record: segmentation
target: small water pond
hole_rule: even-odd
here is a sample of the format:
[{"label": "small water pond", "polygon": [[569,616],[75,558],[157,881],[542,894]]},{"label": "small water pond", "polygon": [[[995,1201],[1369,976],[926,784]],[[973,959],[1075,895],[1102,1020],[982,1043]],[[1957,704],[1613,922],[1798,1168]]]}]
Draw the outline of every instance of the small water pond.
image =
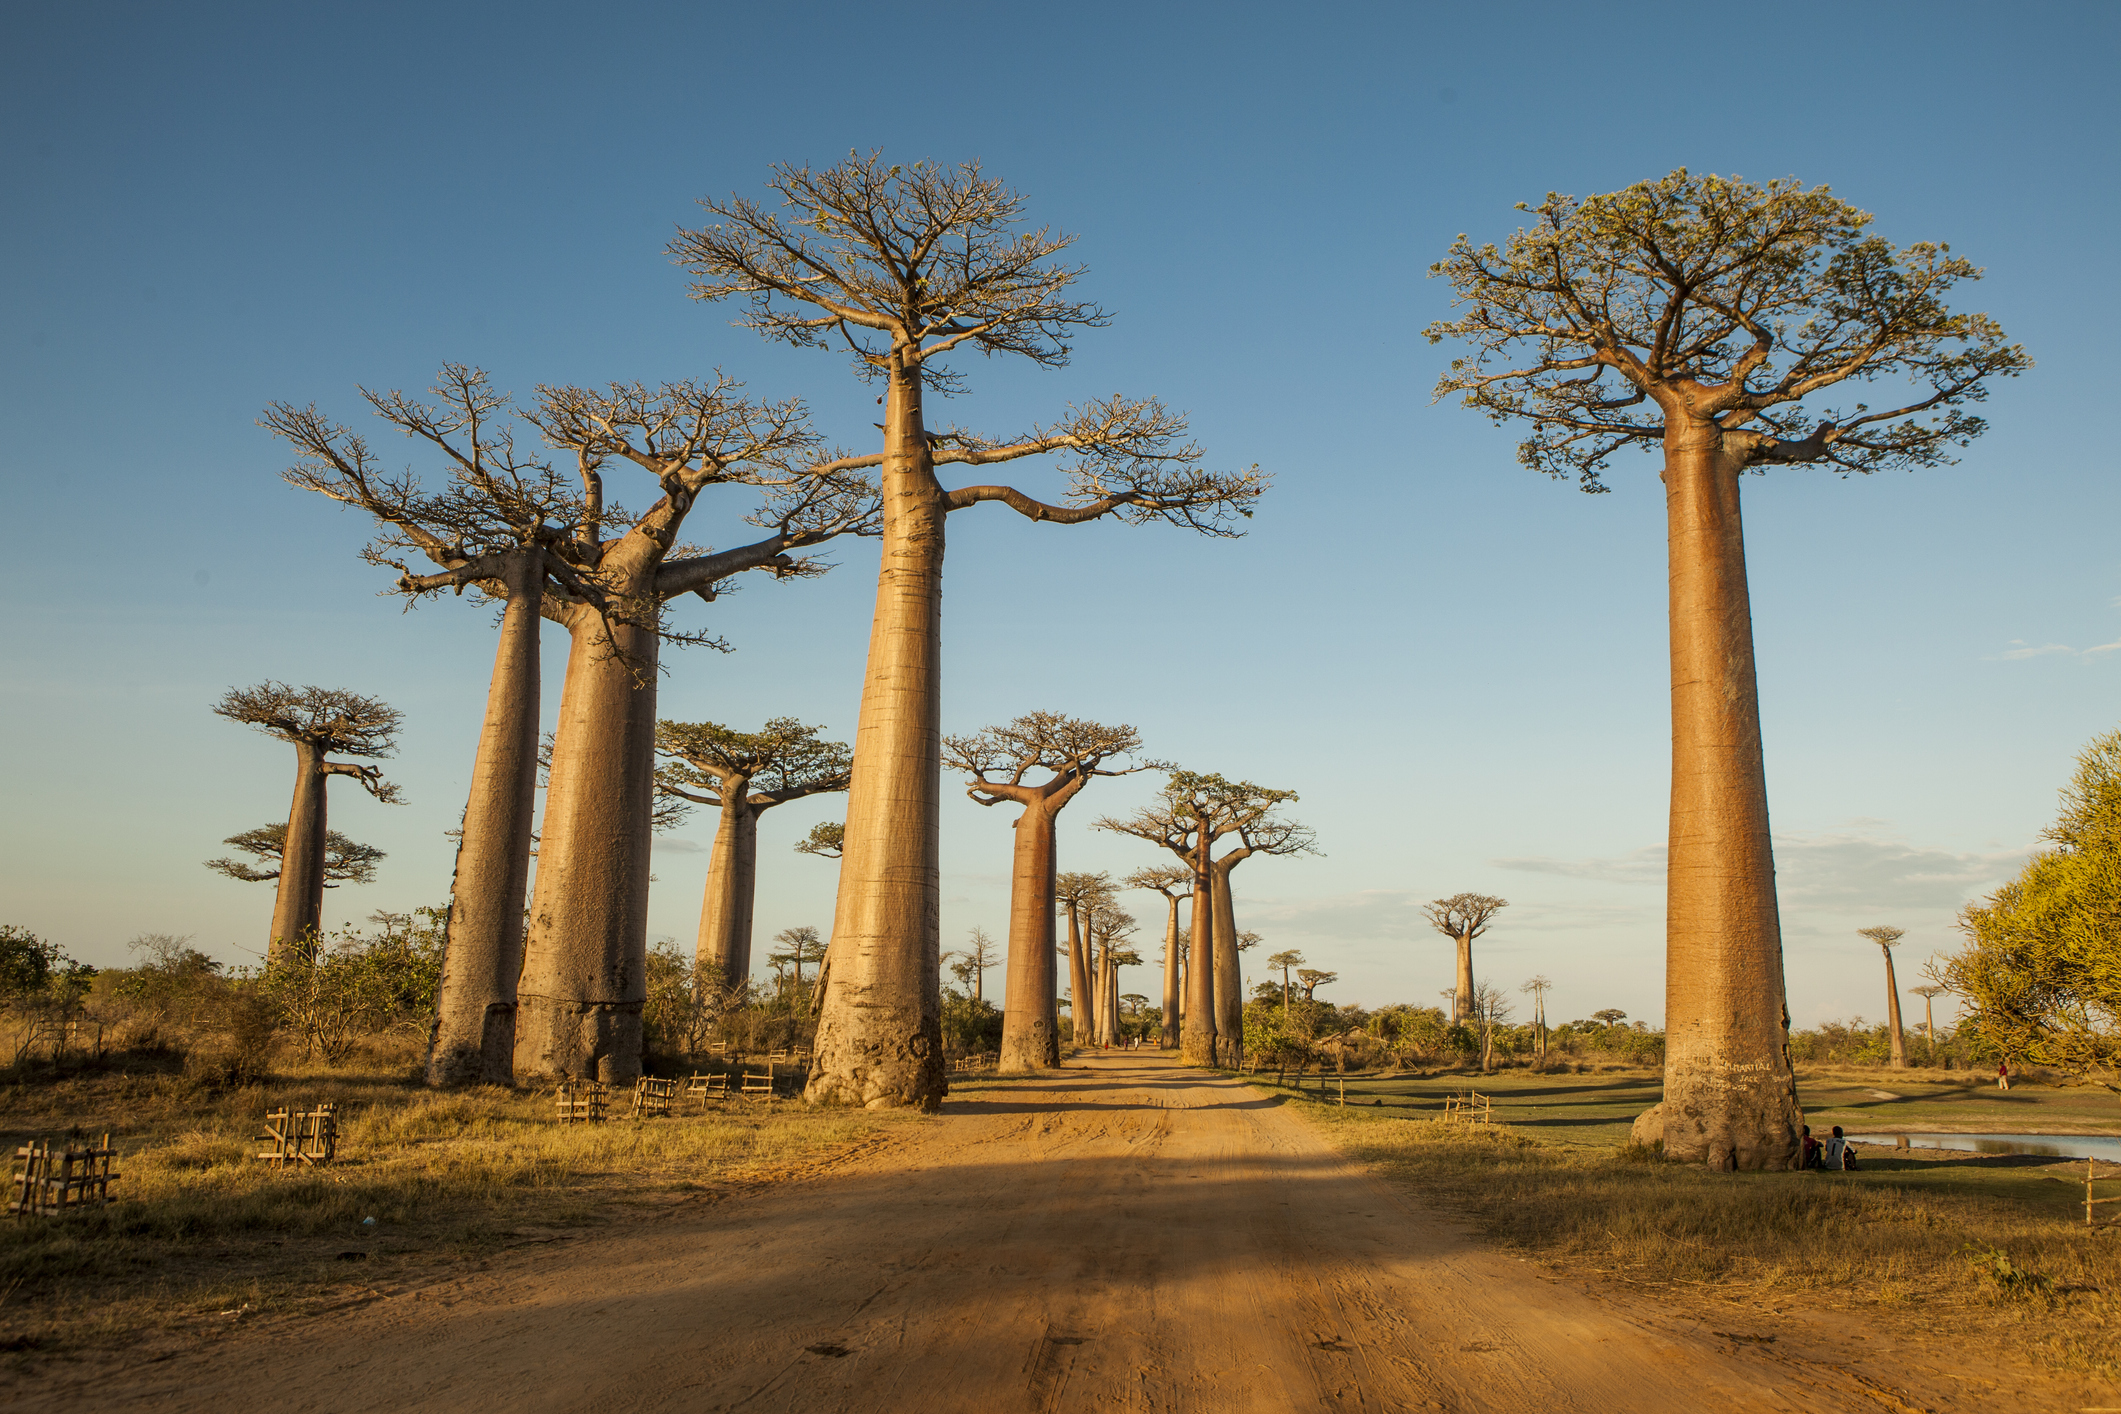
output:
[{"label": "small water pond", "polygon": [[[1998,1154],[2050,1156],[2056,1158],[2097,1158],[2103,1161],[2121,1162],[2121,1136],[1954,1133],[1903,1131],[1912,1146]],[[1876,1146],[1895,1146],[1899,1132],[1848,1135],[1849,1139]]]}]

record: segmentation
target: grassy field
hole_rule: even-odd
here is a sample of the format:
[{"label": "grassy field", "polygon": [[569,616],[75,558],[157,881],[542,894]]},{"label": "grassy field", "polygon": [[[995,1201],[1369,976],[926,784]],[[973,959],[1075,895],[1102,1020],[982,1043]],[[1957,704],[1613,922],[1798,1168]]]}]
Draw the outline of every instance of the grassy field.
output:
[{"label": "grassy field", "polygon": [[[116,1204],[61,1220],[0,1221],[0,1347],[13,1360],[282,1311],[323,1310],[419,1279],[427,1272],[623,1215],[794,1177],[860,1149],[903,1116],[811,1110],[796,1100],[723,1100],[672,1118],[630,1121],[622,1102],[608,1124],[559,1126],[549,1093],[490,1090],[435,1094],[416,1084],[410,1064],[389,1071],[299,1067],[263,1085],[216,1089],[175,1074],[98,1071],[0,1086],[0,1143],[110,1132],[119,1153]],[[327,1100],[340,1105],[339,1159],[327,1169],[275,1172],[253,1158],[267,1109]]]},{"label": "grassy field", "polygon": [[[1560,1266],[1690,1299],[1868,1309],[1882,1320],[1933,1333],[1938,1319],[2009,1340],[2059,1369],[2121,1376],[2121,1227],[2084,1227],[2082,1161],[1921,1151],[1899,1158],[1889,1146],[1863,1145],[1860,1172],[1716,1175],[1626,1147],[1628,1123],[1660,1093],[1656,1072],[1612,1070],[1583,1074],[1350,1078],[1345,1108],[1330,1076],[1323,1097],[1311,1079],[1302,1108],[1342,1149],[1431,1200],[1441,1199],[1462,1211],[1489,1237]],[[1837,1072],[1799,1076],[1810,1121],[1880,1129],[2121,1131],[2121,1106],[2104,1091],[2023,1086],[1997,1101],[1974,1085],[1910,1082],[1907,1072]],[[1441,1122],[1444,1097],[1472,1089],[1495,1098],[1493,1129]],[[2101,1164],[2100,1172],[2121,1181],[2121,1165]],[[2121,1194],[2117,1181],[2102,1183],[2100,1193]]]}]

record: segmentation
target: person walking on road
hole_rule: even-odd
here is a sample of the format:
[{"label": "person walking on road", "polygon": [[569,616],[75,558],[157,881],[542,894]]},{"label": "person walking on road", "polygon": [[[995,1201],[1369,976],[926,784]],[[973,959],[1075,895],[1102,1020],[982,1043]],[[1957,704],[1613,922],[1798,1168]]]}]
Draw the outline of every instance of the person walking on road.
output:
[{"label": "person walking on road", "polygon": [[2006,1060],[1999,1060],[1997,1071],[1997,1082],[1999,1090],[2007,1092],[2010,1088],[2010,1076]]}]

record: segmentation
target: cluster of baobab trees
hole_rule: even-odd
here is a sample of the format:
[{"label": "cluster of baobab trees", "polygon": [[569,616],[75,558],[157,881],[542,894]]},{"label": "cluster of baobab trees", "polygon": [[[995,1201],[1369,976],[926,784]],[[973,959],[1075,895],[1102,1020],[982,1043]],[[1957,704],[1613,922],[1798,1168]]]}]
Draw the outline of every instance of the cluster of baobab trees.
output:
[{"label": "cluster of baobab trees", "polygon": [[[1074,333],[1106,323],[1104,311],[1077,298],[1067,236],[1023,223],[1023,200],[973,166],[896,166],[858,154],[828,169],[775,168],[772,206],[741,197],[703,203],[710,220],[671,245],[703,301],[740,303],[741,323],[774,340],[844,353],[883,409],[880,451],[824,448],[797,403],[752,401],[728,377],[659,386],[549,387],[518,409],[469,368],[446,369],[434,403],[370,393],[373,409],[444,459],[445,489],[381,473],[361,438],[311,410],[276,405],[265,420],[302,454],[290,480],[368,511],[384,529],[368,553],[411,595],[468,590],[505,608],[485,734],[465,823],[434,1077],[445,1080],[529,1073],[628,1075],[637,1062],[660,645],[702,637],[672,628],[666,606],[756,569],[791,578],[817,571],[799,552],[843,534],[879,536],[882,562],[856,735],[846,762],[848,806],[810,1099],[828,1104],[933,1106],[940,1097],[937,821],[941,787],[940,605],[948,517],[991,501],[1048,524],[1118,517],[1231,535],[1267,485],[1259,471],[1208,472],[1181,419],[1152,398],[1091,400],[1007,439],[928,424],[925,394],[962,387],[951,358],[972,352],[1063,365]],[[1892,245],[1855,206],[1790,179],[1758,184],[1680,171],[1606,195],[1545,197],[1499,246],[1460,237],[1431,271],[1449,283],[1457,313],[1426,331],[1463,347],[1436,387],[1495,420],[1529,423],[1520,461],[1596,492],[1616,452],[1660,449],[1668,520],[1673,764],[1668,869],[1665,1100],[1638,1121],[1637,1137],[1720,1169],[1789,1167],[1798,1143],[1740,513],[1741,476],[1777,465],[1818,464],[1844,474],[1939,464],[1986,427],[1971,406],[2030,362],[1987,315],[1952,312],[1946,296],[1981,272],[1941,244]],[[1193,901],[1179,1043],[1189,1060],[1231,1056],[1241,1008],[1227,873],[1245,857],[1310,849],[1309,831],[1277,814],[1288,793],[1178,770],[1154,807],[1103,824],[1169,851]],[[984,802],[1019,804],[1004,1061],[1021,1068],[1053,1056],[1051,814],[1121,751],[1087,725],[1084,739],[1018,743],[990,734],[948,747]],[[570,650],[527,937],[519,920],[535,755],[536,623],[542,615],[568,629]],[[678,534],[701,500],[731,485],[752,492],[756,541],[712,555],[685,549]],[[1070,490],[1053,504],[1001,483],[945,487],[939,470],[1063,453]],[[652,480],[657,499],[636,516],[606,499],[604,472],[624,465]],[[320,849],[322,809],[287,835],[282,894],[293,889],[293,854]],[[719,800],[718,774],[694,762],[696,792]],[[1821,405],[1835,388],[1862,391],[1848,406]]]},{"label": "cluster of baobab trees", "polygon": [[[297,452],[287,480],[372,516],[379,531],[364,553],[414,599],[449,591],[500,608],[499,641],[459,848],[430,1079],[437,1085],[554,1074],[629,1080],[639,1067],[650,841],[660,798],[721,805],[719,887],[702,922],[703,950],[731,976],[748,966],[748,864],[758,812],[808,791],[846,788],[849,816],[838,837],[812,841],[842,858],[810,1096],[821,1103],[934,1106],[942,1095],[937,936],[941,595],[946,516],[993,501],[1038,522],[1163,521],[1215,536],[1233,535],[1268,483],[1259,470],[1209,471],[1182,418],[1151,397],[1090,399],[1007,439],[927,425],[925,392],[962,390],[954,355],[1015,356],[1058,368],[1076,331],[1105,325],[1106,313],[1071,293],[1083,270],[1064,259],[1073,237],[1024,224],[1022,199],[973,165],[896,167],[858,154],[831,168],[778,167],[768,181],[778,208],[743,198],[704,202],[711,223],[679,233],[670,252],[694,274],[696,298],[741,303],[741,322],[774,340],[852,352],[858,381],[882,385],[882,448],[862,453],[825,446],[799,400],[758,400],[729,375],[657,385],[545,386],[518,402],[469,365],[447,365],[428,398],[362,390],[370,409],[439,462],[438,479],[387,470],[364,436],[314,408],[275,403],[261,420]],[[786,721],[752,734],[658,719],[657,688],[663,646],[714,640],[671,621],[675,600],[713,601],[735,576],[755,570],[792,580],[823,571],[802,552],[846,534],[879,538],[882,562],[856,738],[850,752]],[[271,685],[227,699],[221,710],[294,743],[303,766],[281,860],[271,959],[282,963],[314,947],[327,842],[322,780],[341,772],[383,792],[376,770],[328,758],[387,754],[397,717],[332,736],[335,707],[369,699]],[[531,879],[533,811],[539,766],[539,623],[564,627],[570,640]],[[941,468],[990,466],[1049,453],[1067,457],[1065,495],[1050,503],[1003,484],[943,485]],[[755,534],[712,554],[686,544],[711,501]],[[651,500],[639,511],[623,508],[618,473],[631,471]],[[274,695],[319,697],[308,716],[275,714]]]}]

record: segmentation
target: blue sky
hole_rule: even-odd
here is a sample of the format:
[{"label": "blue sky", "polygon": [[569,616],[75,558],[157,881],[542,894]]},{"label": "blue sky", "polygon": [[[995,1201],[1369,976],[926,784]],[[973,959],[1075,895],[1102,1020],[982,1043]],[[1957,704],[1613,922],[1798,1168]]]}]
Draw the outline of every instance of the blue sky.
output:
[{"label": "blue sky", "polygon": [[[1116,314],[1059,372],[971,362],[972,391],[944,414],[999,434],[1088,396],[1152,393],[1187,411],[1214,461],[1271,469],[1278,481],[1247,539],[1213,543],[1161,528],[1031,526],[992,506],[953,516],[946,603],[947,730],[965,731],[1036,708],[1135,723],[1157,755],[1299,791],[1325,857],[1245,864],[1236,875],[1241,922],[1339,972],[1338,1000],[1429,1000],[1450,981],[1449,943],[1418,925],[1418,901],[1471,888],[1511,898],[1480,959],[1497,982],[1553,976],[1552,1014],[1662,1014],[1662,848],[1668,752],[1660,490],[1651,459],[1623,461],[1600,498],[1522,471],[1509,433],[1428,394],[1446,354],[1420,337],[1448,297],[1424,272],[1459,231],[1502,238],[1521,199],[1610,189],[1678,167],[1831,184],[1896,240],[1944,239],[1990,272],[1963,300],[1994,314],[2040,365],[1990,400],[1991,432],[1954,468],[1849,481],[1801,468],[1747,481],[1746,514],[1793,1013],[1799,1023],[1883,1009],[1866,923],[1906,926],[1902,979],[1954,942],[1953,911],[2012,872],[2045,822],[2079,745],[2114,724],[2121,646],[2112,443],[2101,420],[2115,317],[2115,11],[2105,6],[1804,5],[1758,8],[1154,5],[824,6],[72,6],[14,10],[0,225],[0,494],[9,533],[0,634],[0,914],[106,965],[141,931],[184,932],[230,962],[251,960],[270,916],[269,892],[200,869],[232,832],[285,815],[291,752],[208,713],[224,688],[272,677],[381,694],[407,712],[397,809],[338,788],[333,824],[389,852],[377,884],[327,895],[329,922],[444,898],[493,646],[485,613],[453,600],[404,614],[358,557],[359,522],[279,483],[283,452],[253,421],[276,398],[361,418],[356,386],[422,388],[444,360],[484,365],[504,387],[735,372],[762,396],[802,396],[836,439],[872,438],[873,401],[836,356],[773,348],[687,296],[662,247],[702,194],[757,193],[769,166],[881,147],[892,159],[980,160],[1080,240],[1087,293]],[[663,686],[663,715],[743,726],[786,713],[851,737],[875,562],[859,543],[822,582],[755,587],[693,615],[736,650],[681,654]],[[976,925],[1004,932],[1008,821],[953,795],[944,810],[945,947]],[[831,799],[765,818],[759,929],[830,923],[833,866],[788,850]],[[1132,869],[1151,858],[1088,824],[1147,796],[1140,777],[1098,784],[1063,817],[1063,868]],[[659,848],[651,931],[692,938],[708,821]],[[694,538],[731,544],[740,505],[697,512]]]}]

